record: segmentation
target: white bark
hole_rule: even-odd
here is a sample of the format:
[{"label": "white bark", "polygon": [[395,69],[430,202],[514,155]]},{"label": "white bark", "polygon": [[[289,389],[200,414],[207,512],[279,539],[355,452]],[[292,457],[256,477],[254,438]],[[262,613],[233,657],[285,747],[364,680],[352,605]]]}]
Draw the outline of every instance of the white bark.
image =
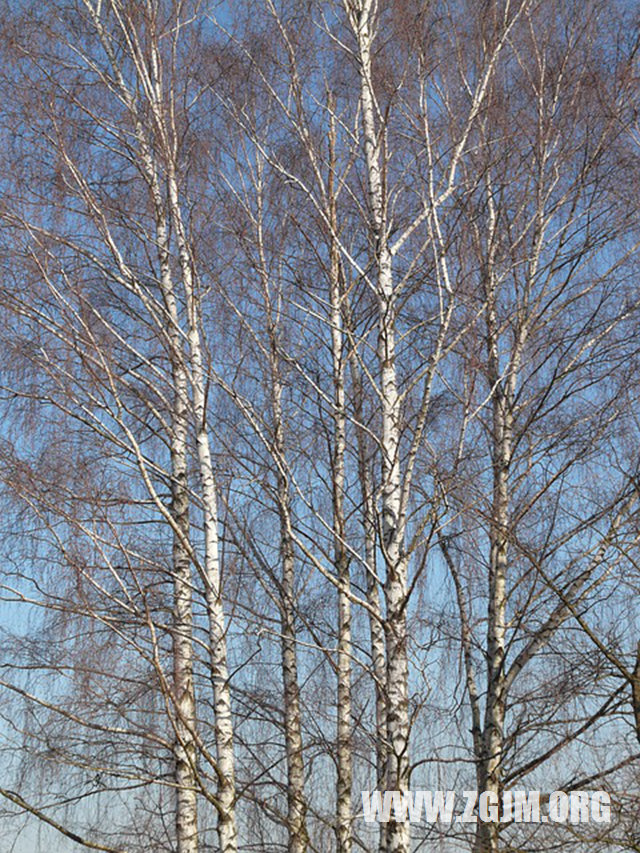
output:
[{"label": "white bark", "polygon": [[295,555],[291,515],[291,498],[286,453],[284,416],[282,402],[284,387],[278,337],[279,333],[277,318],[272,309],[269,276],[264,246],[262,196],[262,163],[258,168],[258,215],[256,225],[256,243],[259,259],[259,271],[265,306],[268,337],[269,376],[273,425],[272,451],[277,473],[277,508],[280,524],[280,553],[282,572],[280,606],[281,630],[281,652],[283,687],[285,744],[287,771],[287,811],[288,853],[306,853],[309,841],[306,823],[307,803],[305,795],[305,775],[297,657],[297,646],[295,616]]},{"label": "white bark", "polygon": [[176,825],[178,853],[198,853],[197,792],[195,782],[196,750],[194,736],[196,721],[193,676],[192,598],[191,561],[187,545],[189,541],[189,501],[187,475],[188,391],[187,378],[181,351],[180,334],[177,325],[177,311],[170,273],[167,228],[157,203],[157,233],[163,294],[170,319],[169,337],[172,345],[172,372],[175,391],[171,421],[171,456],[172,496],[171,513],[175,523],[173,547],[174,595],[174,684],[176,707],[176,745],[175,749],[177,796]]},{"label": "white bark", "polygon": [[[491,791],[497,797],[501,796],[505,711],[507,692],[505,657],[506,622],[506,598],[510,520],[509,469],[512,452],[513,424],[513,406],[518,370],[518,355],[523,338],[512,355],[507,376],[501,376],[499,356],[500,345],[497,312],[498,293],[493,268],[494,263],[496,218],[492,202],[489,203],[489,229],[487,257],[484,275],[487,356],[489,381],[493,390],[491,447],[493,471],[492,513],[489,530],[490,543],[487,636],[487,686],[484,721],[478,771],[479,790]],[[479,823],[473,853],[496,853],[499,849],[499,823]]]},{"label": "white bark", "polygon": [[171,514],[174,520],[173,555],[174,587],[174,686],[176,706],[176,743],[175,750],[177,794],[176,827],[178,853],[198,853],[197,793],[195,776],[196,750],[194,735],[196,721],[193,676],[192,597],[191,562],[189,551],[189,497],[187,476],[188,456],[188,382],[184,362],[178,313],[170,267],[170,255],[168,229],[154,163],[146,145],[142,146],[142,158],[153,197],[156,217],[156,234],[158,255],[161,273],[161,288],[169,320],[168,336],[171,346],[171,362],[172,378],[175,391],[171,416],[171,459],[172,493]]},{"label": "white bark", "polygon": [[[400,430],[401,408],[395,360],[395,336],[396,306],[383,185],[383,170],[382,133],[376,122],[376,106],[372,80],[373,2],[364,0],[350,14],[357,40],[360,70],[362,120],[372,234],[374,239],[377,271],[376,291],[378,303],[378,359],[380,374],[382,433],[382,491],[381,504],[383,552],[386,566],[385,598],[386,606],[385,633],[386,644],[387,690],[386,716],[388,747],[386,789],[404,791],[409,786],[409,753],[408,670],[406,624],[407,562],[404,546],[405,523],[402,517],[402,490],[400,460]],[[388,853],[408,853],[410,844],[409,824],[391,821],[388,826]]]},{"label": "white bark", "polygon": [[171,514],[174,520],[173,555],[174,585],[174,686],[176,706],[176,743],[175,750],[177,794],[176,827],[178,853],[198,853],[198,821],[196,775],[196,747],[194,735],[196,723],[195,697],[193,679],[193,635],[191,559],[189,552],[189,498],[187,474],[188,462],[188,385],[175,291],[170,268],[169,229],[159,185],[156,166],[145,142],[142,127],[138,125],[142,164],[152,193],[155,212],[157,248],[161,274],[160,283],[169,322],[168,336],[170,341],[172,378],[175,391],[171,416],[171,459],[172,493]]},{"label": "white bark", "polygon": [[[339,583],[338,598],[338,677],[337,700],[337,853],[352,853],[352,779],[353,775],[351,738],[351,604],[349,596],[350,580],[349,557],[346,545],[346,529],[344,509],[346,432],[345,369],[345,355],[340,278],[340,250],[334,235],[338,233],[334,180],[335,162],[335,127],[333,117],[330,135],[330,154],[328,192],[331,235],[330,254],[330,318],[332,349],[334,396],[333,407],[334,434],[333,439],[333,504],[334,560]],[[333,104],[330,108],[333,116]]]},{"label": "white bark", "polygon": [[217,768],[218,832],[221,853],[236,853],[238,844],[235,814],[235,771],[233,745],[233,727],[227,658],[225,617],[222,596],[220,572],[217,495],[208,427],[202,345],[200,331],[200,313],[185,230],[181,214],[175,171],[171,168],[168,183],[172,218],[178,243],[180,264],[188,317],[188,339],[199,473],[203,506],[205,554],[204,566],[205,593],[209,631],[209,647],[214,706]]},{"label": "white bark", "polygon": [[[358,468],[363,507],[362,518],[363,523],[366,572],[366,594],[369,607],[369,626],[372,669],[375,693],[376,755],[376,790],[383,790],[386,782],[388,749],[386,708],[387,704],[386,681],[385,641],[380,603],[379,584],[377,572],[375,504],[371,474],[369,468],[369,455],[367,438],[363,429],[357,428],[357,436]],[[356,423],[363,424],[362,389],[362,382],[358,367],[356,355],[353,349],[350,354],[352,379],[354,388],[354,411]],[[387,825],[380,823],[379,853],[385,853],[387,846]]]},{"label": "white bark", "polygon": [[[184,502],[188,505],[186,473],[187,465],[187,433],[189,418],[189,380],[192,390],[205,536],[204,578],[209,628],[209,638],[215,718],[218,826],[221,853],[236,853],[237,845],[232,719],[226,649],[226,629],[220,586],[217,498],[207,423],[205,384],[198,303],[186,233],[182,218],[176,172],[175,128],[166,110],[161,71],[161,58],[156,40],[151,38],[149,64],[143,63],[135,33],[126,36],[132,59],[141,78],[154,119],[155,130],[166,157],[168,196],[168,213],[160,186],[159,170],[147,140],[144,126],[138,115],[133,95],[128,88],[98,14],[87,5],[103,45],[111,59],[120,91],[134,118],[143,169],[153,198],[156,220],[156,241],[161,270],[161,288],[169,321],[168,325],[174,386],[176,390],[174,418],[172,425],[172,466],[174,482],[181,482],[176,522]],[[185,690],[182,686],[177,698],[186,707],[178,706],[178,807],[177,820],[179,853],[197,853],[198,845],[195,775],[195,697],[180,699]],[[169,220],[176,236],[188,327],[185,334],[181,326],[170,263]],[[185,619],[188,608],[190,618],[192,581],[188,577],[188,594],[186,571],[182,565],[176,572],[176,619]],[[179,523],[175,536],[174,552],[188,549],[188,521]],[[191,621],[187,629],[180,629],[177,634],[180,639],[178,668],[181,672],[186,666],[186,638],[191,636]],[[181,677],[180,684],[189,683],[193,693],[192,662]],[[123,31],[128,27],[118,12],[116,16]]]},{"label": "white bark", "polygon": [[[187,437],[185,387],[176,386],[175,405],[171,446],[172,472],[172,493],[171,512],[181,534],[174,534],[173,553],[174,595],[173,646],[174,686],[176,710],[176,741],[175,750],[177,798],[176,818],[177,848],[178,853],[198,853],[197,795],[195,780],[196,749],[193,734],[196,721],[195,698],[193,679],[193,638],[191,561],[184,544],[189,535],[189,509],[186,442]],[[177,380],[184,378],[178,374]]]},{"label": "white bark", "polygon": [[[281,644],[287,777],[287,807],[288,853],[305,853],[308,845],[306,822],[307,805],[304,790],[304,762],[300,707],[300,695],[298,679],[295,617],[295,555],[290,529],[291,523],[289,486],[282,465],[278,474],[278,507],[280,519],[280,543],[282,567]],[[279,459],[284,461],[284,432],[282,418],[282,386],[277,361],[277,356],[274,351],[273,381],[274,447]]]}]

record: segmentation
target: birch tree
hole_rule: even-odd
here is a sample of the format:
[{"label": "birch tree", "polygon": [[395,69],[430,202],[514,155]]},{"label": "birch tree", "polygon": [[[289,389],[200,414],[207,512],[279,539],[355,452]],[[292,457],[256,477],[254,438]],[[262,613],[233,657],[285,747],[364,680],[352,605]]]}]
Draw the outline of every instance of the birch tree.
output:
[{"label": "birch tree", "polygon": [[[503,787],[544,764],[614,709],[609,699],[585,713],[587,719],[550,747],[542,738],[538,756],[517,767],[518,720],[529,717],[523,705],[532,699],[517,689],[528,668],[537,669],[534,657],[551,646],[561,656],[563,627],[576,609],[582,611],[601,588],[618,559],[614,544],[638,498],[629,478],[635,464],[600,483],[598,497],[581,495],[581,468],[591,459],[593,474],[612,451],[617,417],[624,417],[620,395],[635,300],[625,289],[628,263],[636,248],[623,237],[631,221],[612,199],[622,174],[615,157],[617,127],[608,112],[599,113],[588,96],[601,58],[590,53],[588,35],[598,16],[595,7],[580,12],[580,20],[565,15],[561,32],[547,10],[534,10],[509,46],[511,71],[491,83],[474,155],[468,159],[477,188],[470,200],[468,227],[473,246],[471,263],[478,296],[469,294],[482,316],[475,345],[467,336],[461,440],[473,442],[484,432],[487,442],[486,481],[479,454],[457,448],[466,482],[455,504],[464,519],[459,534],[441,537],[441,548],[452,573],[459,610],[478,789],[501,796]],[[486,539],[485,641],[476,637],[469,567],[484,535]],[[478,823],[473,850],[488,853],[500,850],[500,825]],[[500,122],[522,127],[522,136],[500,136]],[[483,650],[487,666],[475,660],[474,646]],[[575,698],[569,692],[557,702]],[[478,485],[468,489],[471,475]]]},{"label": "birch tree", "polygon": [[[95,275],[110,277],[128,300],[138,304],[146,323],[166,348],[170,374],[170,415],[161,424],[169,440],[171,500],[166,506],[155,483],[154,464],[142,451],[138,425],[128,423],[121,385],[121,367],[106,364],[101,342],[91,340],[109,417],[114,421],[112,439],[135,462],[153,505],[172,531],[174,594],[173,637],[173,676],[170,697],[175,736],[176,834],[179,851],[198,851],[196,714],[194,686],[193,569],[197,569],[206,597],[215,714],[217,793],[212,799],[218,811],[221,849],[232,850],[237,846],[232,736],[224,618],[220,586],[216,494],[205,403],[205,382],[195,266],[180,200],[182,122],[189,116],[176,114],[179,91],[172,76],[176,54],[183,52],[182,23],[190,11],[182,5],[162,7],[151,3],[136,9],[118,4],[88,4],[52,10],[51,30],[59,40],[55,57],[44,55],[50,73],[39,80],[47,85],[51,108],[37,100],[44,123],[45,156],[57,161],[62,200],[85,225],[79,238],[29,217],[29,198],[22,213],[14,209],[5,221],[32,241],[27,250],[38,266],[53,302],[67,309],[71,332],[30,307],[17,304],[15,309],[53,334],[53,338],[73,352],[87,343],[85,309],[106,334],[119,341],[129,359],[142,358],[138,368],[150,366],[147,357],[126,343],[127,327],[116,327],[95,304],[83,298],[72,308],[74,282],[70,281],[61,260],[55,276],[47,271],[58,250],[83,261]],[[95,165],[83,158],[79,150],[85,121],[89,120],[89,144],[102,158],[101,165],[118,163],[139,186],[150,216],[149,231],[144,224],[124,231],[118,218],[130,216],[96,180]],[[202,507],[204,556],[201,562],[195,552],[189,524],[189,430],[195,425],[200,485],[198,503]],[[43,58],[31,40],[17,44],[15,51],[36,70]],[[91,427],[100,430],[99,396],[79,403]],[[146,248],[149,266],[143,274],[129,246],[130,234]],[[93,100],[69,91],[72,78],[86,81]],[[69,42],[56,25],[70,25],[82,40]],[[63,106],[68,124],[63,127],[58,109]],[[144,400],[151,415],[157,415],[153,404]],[[153,368],[146,383],[154,381]]]},{"label": "birch tree", "polygon": [[[625,4],[555,2],[425,3],[360,1],[213,4],[189,0],[58,0],[49,4],[5,4],[0,131],[3,140],[2,265],[3,429],[0,456],[4,527],[2,594],[7,611],[0,686],[9,706],[1,731],[13,781],[0,784],[12,821],[24,811],[72,843],[112,851],[237,849],[401,853],[433,846],[479,853],[634,842],[631,822],[638,725],[637,607],[637,204],[635,198],[635,36]],[[598,783],[616,792],[627,815],[608,828],[484,823],[412,826],[395,815],[375,828],[362,822],[360,791],[478,787],[496,796],[515,786],[573,789]],[[36,613],[33,624],[21,629],[17,615]]]}]

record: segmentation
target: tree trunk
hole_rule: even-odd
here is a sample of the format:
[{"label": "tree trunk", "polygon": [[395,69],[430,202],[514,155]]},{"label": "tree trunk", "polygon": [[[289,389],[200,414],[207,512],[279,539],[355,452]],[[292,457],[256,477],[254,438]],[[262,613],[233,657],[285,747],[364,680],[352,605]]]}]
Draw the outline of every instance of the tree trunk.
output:
[{"label": "tree trunk", "polygon": [[218,782],[218,834],[221,853],[236,853],[238,845],[235,811],[235,769],[233,745],[233,726],[227,657],[225,617],[222,596],[219,551],[218,514],[215,476],[209,438],[202,348],[200,334],[200,312],[193,278],[192,265],[179,203],[177,186],[174,171],[169,169],[169,194],[173,221],[178,243],[181,272],[187,307],[189,356],[191,372],[198,464],[203,506],[205,555],[204,566],[205,595],[209,633],[209,648],[215,719],[216,754]]},{"label": "tree trunk", "polygon": [[[330,258],[330,323],[331,327],[334,393],[333,410],[334,431],[333,444],[333,507],[334,561],[339,582],[338,599],[338,677],[337,700],[337,853],[352,853],[352,774],[351,715],[351,617],[349,557],[346,546],[346,529],[344,509],[346,430],[344,359],[345,355],[340,278],[340,262],[339,249],[335,237],[338,229],[334,181],[335,157],[335,129],[332,117],[330,140],[330,163],[328,189],[331,235]],[[333,103],[330,108],[333,117]]]},{"label": "tree trunk", "polygon": [[306,823],[306,800],[304,790],[304,763],[297,661],[295,614],[295,552],[290,528],[291,520],[289,485],[285,470],[285,449],[282,404],[283,385],[280,375],[275,329],[272,324],[270,330],[272,358],[272,383],[275,456],[279,463],[277,490],[278,509],[280,520],[280,546],[282,570],[281,609],[281,644],[286,755],[287,765],[287,807],[288,853],[306,853],[308,842]]},{"label": "tree trunk", "polygon": [[[511,457],[512,431],[511,393],[515,379],[513,370],[507,378],[500,376],[498,356],[498,339],[494,283],[490,280],[488,289],[487,312],[487,337],[489,372],[489,381],[495,389],[492,402],[493,412],[492,436],[493,478],[493,503],[490,530],[489,593],[487,637],[487,689],[480,764],[478,778],[480,790],[490,791],[499,799],[502,792],[502,765],[506,693],[505,648],[506,581],[508,550],[509,504],[508,472]],[[495,822],[479,822],[473,853],[496,853],[499,849],[499,824]]]},{"label": "tree trunk", "polygon": [[171,512],[179,533],[174,533],[173,548],[174,595],[173,646],[174,686],[176,711],[175,774],[177,797],[176,819],[177,853],[198,853],[197,794],[195,787],[195,775],[196,751],[193,733],[195,725],[195,699],[193,679],[192,597],[191,560],[185,544],[189,535],[189,511],[186,442],[187,437],[185,387],[184,376],[177,375],[171,454],[172,466],[172,493]]},{"label": "tree trunk", "polygon": [[[392,270],[392,258],[388,240],[382,172],[381,132],[376,127],[374,94],[372,90],[372,67],[371,56],[373,20],[373,4],[368,0],[363,0],[354,19],[360,63],[362,117],[372,234],[374,238],[377,269],[378,331],[378,359],[381,383],[382,453],[382,499],[381,512],[382,546],[386,568],[385,594],[386,612],[385,624],[387,705],[386,714],[388,748],[386,790],[405,791],[409,784],[409,754],[408,673],[406,623],[407,562],[404,550],[404,520],[401,515],[400,424],[401,407],[397,381],[395,345],[396,306]],[[410,845],[409,823],[391,821],[388,825],[387,850],[391,853],[408,853]]]},{"label": "tree trunk", "polygon": [[[366,584],[366,596],[370,609],[368,616],[372,671],[375,691],[376,757],[376,790],[382,790],[385,785],[387,770],[386,678],[385,641],[380,604],[379,585],[377,573],[375,508],[371,473],[369,467],[369,449],[366,431],[358,426],[356,431],[358,470],[362,501],[362,521],[364,533]],[[364,425],[362,378],[355,349],[350,349],[350,359],[354,404],[355,424]],[[379,853],[386,851],[387,824],[380,823]]]}]

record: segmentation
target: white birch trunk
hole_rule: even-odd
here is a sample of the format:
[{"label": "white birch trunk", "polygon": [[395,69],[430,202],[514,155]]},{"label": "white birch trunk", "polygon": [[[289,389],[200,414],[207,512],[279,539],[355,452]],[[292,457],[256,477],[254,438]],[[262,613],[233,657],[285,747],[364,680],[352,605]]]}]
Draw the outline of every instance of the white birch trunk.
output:
[{"label": "white birch trunk", "polygon": [[306,823],[307,803],[305,792],[303,742],[297,662],[297,649],[295,615],[295,553],[291,522],[291,504],[290,485],[286,474],[287,470],[284,419],[282,405],[283,386],[278,338],[277,318],[273,317],[268,268],[265,254],[262,225],[262,161],[258,163],[257,197],[258,211],[255,242],[259,257],[259,271],[264,300],[269,346],[268,352],[273,429],[273,458],[277,471],[277,508],[280,524],[280,555],[282,571],[280,613],[281,623],[281,653],[284,707],[284,726],[287,775],[287,811],[288,853],[306,853],[309,841]]},{"label": "white birch trunk", "polygon": [[217,828],[221,853],[237,853],[238,841],[235,814],[235,769],[233,745],[233,728],[226,642],[226,624],[221,590],[217,498],[214,469],[209,437],[198,300],[180,207],[175,173],[170,168],[168,181],[171,212],[178,243],[179,257],[188,316],[188,343],[200,484],[203,505],[205,554],[204,564],[205,580],[205,598],[207,606],[211,676],[214,703],[217,773],[218,824]]},{"label": "white birch trunk", "polygon": [[300,707],[300,696],[298,679],[295,616],[295,555],[290,529],[290,503],[289,486],[284,471],[285,448],[282,415],[282,385],[278,370],[278,363],[272,329],[274,442],[275,451],[281,462],[278,478],[278,505],[280,520],[282,575],[281,632],[281,647],[284,700],[285,743],[287,767],[287,805],[288,853],[305,853],[308,846],[308,837],[306,825],[306,801],[304,789],[304,762]]},{"label": "white birch trunk", "polygon": [[[371,222],[375,245],[377,269],[378,327],[378,360],[380,369],[382,420],[382,541],[386,567],[385,597],[386,609],[385,623],[387,704],[386,713],[388,748],[386,790],[405,791],[409,784],[409,755],[408,670],[405,602],[407,589],[407,563],[404,551],[404,521],[401,515],[402,492],[399,449],[400,441],[400,401],[395,360],[395,331],[396,309],[392,268],[392,259],[386,227],[386,213],[383,187],[381,143],[376,123],[371,60],[373,3],[369,0],[363,0],[359,6],[355,25],[360,64],[362,118]],[[387,850],[391,853],[408,853],[410,845],[409,824],[390,821],[387,831]]]},{"label": "white birch trunk", "polygon": [[171,446],[172,480],[172,492],[171,513],[180,533],[174,533],[173,550],[174,596],[173,649],[174,687],[176,711],[175,774],[177,798],[176,819],[177,853],[198,853],[197,793],[195,784],[196,749],[193,734],[196,722],[195,698],[193,678],[192,597],[191,560],[185,545],[189,535],[189,505],[187,475],[186,383],[182,372],[177,372],[174,379],[176,386]]},{"label": "white birch trunk", "polygon": [[[372,670],[375,690],[376,726],[376,790],[382,790],[385,786],[387,761],[386,680],[385,642],[380,605],[380,599],[377,575],[375,506],[371,474],[369,468],[369,451],[366,430],[357,427],[356,433],[358,464],[358,473],[362,499],[364,540],[366,571],[366,598],[370,607],[369,616],[369,623]],[[349,355],[353,389],[355,423],[364,424],[362,378],[355,349],[351,348]],[[384,853],[386,847],[387,825],[380,823],[380,834],[379,852]]]},{"label": "white birch trunk", "polygon": [[[487,688],[481,758],[478,779],[480,789],[493,792],[496,797],[501,797],[506,690],[505,650],[506,617],[506,590],[508,547],[509,503],[508,473],[511,456],[512,436],[511,389],[515,380],[513,373],[506,379],[500,377],[494,284],[489,280],[487,311],[487,339],[490,381],[495,388],[493,400],[492,448],[493,462],[493,502],[490,529],[489,594],[487,637]],[[499,853],[499,823],[479,823],[473,853]]]},{"label": "white birch trunk", "polygon": [[154,164],[145,145],[143,157],[153,196],[156,216],[156,233],[161,276],[161,288],[169,320],[168,334],[171,348],[171,365],[174,388],[174,400],[171,421],[171,456],[172,494],[171,513],[176,526],[173,539],[174,601],[173,647],[174,685],[176,708],[175,772],[177,791],[176,823],[177,853],[198,853],[198,818],[195,770],[196,766],[196,748],[194,735],[196,723],[195,697],[193,679],[193,638],[191,558],[188,552],[189,530],[189,504],[187,475],[188,457],[188,382],[184,363],[173,282],[171,277],[168,229]]},{"label": "white birch trunk", "polygon": [[[340,257],[337,242],[332,235],[330,256],[330,313],[334,393],[333,410],[334,432],[333,467],[333,505],[334,561],[339,582],[338,601],[338,678],[337,701],[337,853],[352,853],[352,778],[351,715],[351,618],[349,558],[346,547],[346,528],[344,510],[346,429],[344,362],[345,354],[340,283]],[[330,227],[333,235],[337,234],[337,217],[334,182],[335,156],[335,129],[332,122],[330,137],[330,168],[328,186]]]},{"label": "white birch trunk", "polygon": [[[169,338],[171,345],[171,365],[174,388],[174,399],[171,417],[171,460],[172,490],[171,513],[176,526],[173,539],[174,603],[173,644],[174,687],[176,708],[175,772],[177,791],[176,823],[177,853],[198,853],[197,791],[195,781],[196,749],[194,735],[196,722],[193,674],[192,599],[191,559],[188,552],[189,530],[189,504],[187,475],[188,405],[188,385],[178,327],[178,315],[169,263],[168,231],[155,179],[152,184],[156,214],[156,229],[163,296],[169,319]],[[152,163],[148,162],[148,173],[156,178]]]},{"label": "white birch trunk", "polygon": [[[176,739],[174,749],[177,799],[176,818],[177,853],[198,853],[198,832],[195,729],[196,725],[196,708],[193,678],[193,636],[191,560],[189,552],[189,500],[187,474],[188,461],[188,382],[174,286],[171,273],[169,225],[158,175],[159,170],[136,106],[136,98],[128,85],[112,46],[112,41],[100,13],[100,8],[82,0],[110,63],[121,96],[131,113],[139,146],[140,161],[151,195],[155,214],[156,246],[160,268],[160,285],[167,319],[174,398],[171,419],[170,449],[171,455],[171,515],[174,525],[172,556],[174,577],[173,664]],[[150,80],[151,105],[162,127],[162,93],[158,75],[159,64],[157,46],[152,41],[150,69],[144,66],[139,55],[132,49],[130,57],[141,79]],[[124,26],[121,17],[116,15],[119,25]]]}]

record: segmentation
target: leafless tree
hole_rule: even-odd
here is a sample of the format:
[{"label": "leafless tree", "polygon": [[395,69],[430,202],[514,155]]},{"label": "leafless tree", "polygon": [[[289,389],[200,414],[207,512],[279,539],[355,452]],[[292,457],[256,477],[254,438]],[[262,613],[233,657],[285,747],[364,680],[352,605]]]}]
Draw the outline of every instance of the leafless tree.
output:
[{"label": "leafless tree", "polygon": [[[637,247],[636,40],[625,3],[492,0],[486,4],[359,1],[214,4],[200,0],[56,0],[5,6],[0,128],[5,144],[2,206],[3,432],[0,458],[7,544],[2,590],[9,611],[1,685],[12,706],[4,721],[13,782],[0,784],[11,813],[24,811],[86,847],[107,850],[266,850],[404,853],[438,843],[484,852],[626,842],[633,834],[623,819],[607,832],[483,823],[423,828],[393,818],[373,835],[360,819],[360,790],[474,786],[500,796],[505,788],[629,784],[633,779],[640,701],[637,618]],[[26,631],[14,623],[14,613],[39,613]],[[100,829],[99,810],[116,817]]]}]

